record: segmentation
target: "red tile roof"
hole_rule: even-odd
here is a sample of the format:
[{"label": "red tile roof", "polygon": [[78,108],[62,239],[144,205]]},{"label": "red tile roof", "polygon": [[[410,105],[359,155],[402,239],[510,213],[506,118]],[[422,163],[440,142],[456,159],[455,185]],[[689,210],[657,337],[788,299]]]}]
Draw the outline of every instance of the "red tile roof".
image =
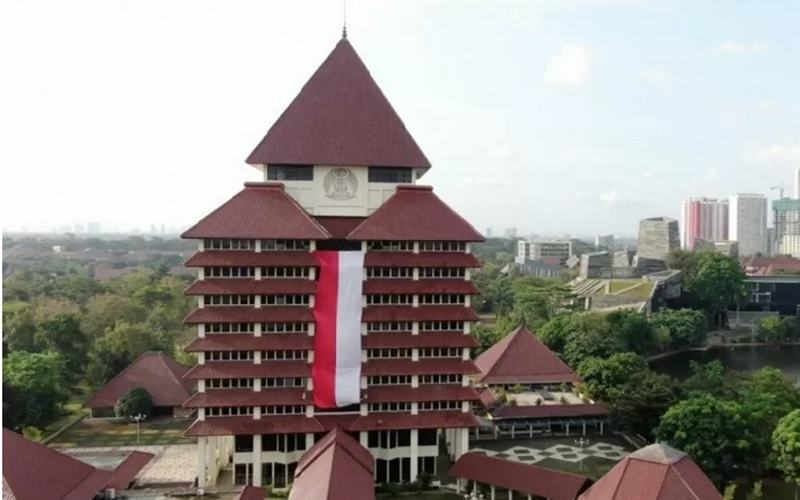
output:
[{"label": "red tile roof", "polygon": [[436,359],[421,359],[417,362],[410,359],[373,359],[362,365],[362,375],[398,375],[407,374],[411,375],[420,374],[472,374],[478,371],[477,367],[472,360],[464,360],[452,358],[440,358]]},{"label": "red tile roof", "polygon": [[265,500],[267,492],[265,488],[257,487],[248,485],[243,487],[237,500]]},{"label": "red tile roof", "polygon": [[461,332],[429,332],[413,335],[409,332],[382,332],[378,333],[369,333],[366,337],[362,337],[362,346],[365,348],[422,348],[445,347],[468,347],[473,348],[479,345],[475,338]]},{"label": "red tile roof", "polygon": [[475,360],[482,374],[476,379],[483,384],[577,383],[579,380],[575,373],[524,326],[518,328],[488,349]]},{"label": "red tile roof", "polygon": [[[476,452],[463,454],[450,469],[448,473],[451,476],[476,481],[480,483],[498,486],[524,494],[556,500],[573,500],[583,491],[587,488],[591,482],[587,477],[548,469],[515,461],[511,461],[489,456]],[[640,500],[651,497],[641,496]]]},{"label": "red tile roof", "polygon": [[247,278],[232,278],[230,279],[208,279],[196,281],[187,287],[184,292],[187,295],[224,294],[228,295],[237,294],[315,294],[317,287],[316,281],[308,279],[266,279],[258,280]]},{"label": "red tile roof", "polygon": [[257,364],[246,361],[230,361],[208,362],[196,365],[189,370],[184,377],[188,380],[194,380],[216,378],[222,379],[243,378],[288,377],[309,377],[311,372],[311,365],[304,360],[293,361],[269,361]]},{"label": "red tile roof", "polygon": [[455,294],[476,295],[480,293],[472,281],[468,281],[461,279],[425,279],[421,280],[401,279],[369,279],[364,282],[363,287],[364,294],[368,295],[383,294]]},{"label": "red tile roof", "polygon": [[723,498],[705,474],[689,456],[664,444],[658,443],[643,448],[629,455],[617,464],[581,496],[579,500],[637,500],[646,498],[657,500],[676,499],[699,500],[719,500]]},{"label": "red tile roof", "polygon": [[269,130],[247,159],[248,164],[312,164],[358,166],[400,166],[427,169],[430,164],[390,104],[349,42],[343,38],[306,83],[297,96]]},{"label": "red tile roof", "polygon": [[316,216],[314,219],[328,231],[332,238],[337,239],[345,239],[350,232],[367,218],[365,217],[352,217],[330,216]]},{"label": "red tile roof", "polygon": [[313,322],[312,310],[306,306],[267,306],[260,308],[241,306],[210,306],[193,310],[183,321],[188,324],[213,323],[249,323],[272,322]]},{"label": "red tile roof", "polygon": [[112,473],[112,475],[105,488],[113,488],[119,490],[128,489],[130,485],[134,480],[137,474],[154,458],[155,454],[138,451],[132,451]]},{"label": "red tile roof", "polygon": [[800,259],[786,256],[771,257],[757,256],[751,256],[741,261],[747,275],[754,276],[769,276],[778,275],[782,273],[795,273],[800,272]]},{"label": "red tile roof", "polygon": [[252,267],[256,266],[277,267],[304,267],[319,266],[311,253],[302,251],[267,251],[263,252],[237,251],[204,251],[196,253],[185,262],[185,267],[196,267],[217,266],[221,267],[242,266]]},{"label": "red tile roof", "polygon": [[540,418],[578,417],[597,416],[603,416],[608,415],[609,411],[605,405],[601,404],[558,404],[544,405],[503,406],[491,412],[494,419]]},{"label": "red tile roof", "polygon": [[183,378],[189,368],[178,363],[162,352],[146,352],[141,355],[109,382],[85,404],[90,408],[98,408],[113,407],[119,398],[131,390],[137,388],[142,388],[148,391],[152,397],[154,406],[181,406],[189,397],[192,390],[192,383]]},{"label": "red tile roof", "polygon": [[358,499],[368,500],[376,498],[373,476],[373,458],[370,452],[357,441],[340,428],[334,428],[303,455],[298,462],[289,496],[289,500],[345,500]]},{"label": "red tile roof", "polygon": [[189,408],[214,407],[248,406],[283,405],[306,405],[312,400],[303,388],[265,388],[260,391],[254,391],[250,389],[217,389],[195,394],[185,403],[184,407]]},{"label": "red tile roof", "polygon": [[465,220],[433,193],[432,186],[399,185],[395,193],[384,202],[376,211],[349,234],[347,240],[413,240],[420,241],[483,241],[484,237]]},{"label": "red tile roof", "polygon": [[314,341],[313,337],[303,334],[267,334],[257,337],[252,334],[208,334],[204,337],[195,339],[185,348],[185,352],[226,351],[236,351],[243,350],[247,351],[266,350],[306,350],[313,349]]},{"label": "red tile roof", "polygon": [[412,402],[416,401],[420,402],[441,401],[478,401],[478,395],[473,387],[463,387],[459,385],[451,384],[432,385],[426,384],[416,388],[408,386],[373,386],[366,389],[365,402],[369,403],[392,402]]},{"label": "red tile roof", "polygon": [[480,318],[470,307],[458,306],[436,305],[438,306],[421,306],[417,307],[407,306],[369,306],[364,308],[362,314],[362,320],[367,322],[388,321],[476,321]]},{"label": "red tile roof", "polygon": [[290,196],[286,193],[282,183],[246,183],[244,189],[181,235],[182,238],[224,238],[257,239],[261,238],[274,239],[304,239],[313,240],[326,239],[330,237],[326,230],[321,226]]},{"label": "red tile roof", "polygon": [[461,252],[424,252],[417,254],[410,252],[368,252],[365,256],[365,267],[393,267],[448,268],[479,268],[483,266],[474,255]]},{"label": "red tile roof", "polygon": [[89,500],[102,491],[112,476],[112,472],[99,469],[40,444],[29,440],[16,433],[3,428],[3,473],[4,489],[8,489],[17,500],[54,498],[76,500]]},{"label": "red tile roof", "polygon": [[353,431],[388,430],[415,429],[473,428],[478,427],[478,419],[471,413],[466,413],[458,411],[445,411],[429,412],[425,411],[415,415],[407,413],[372,413],[366,416],[362,416],[355,420],[348,430]]},{"label": "red tile roof", "polygon": [[250,416],[220,417],[207,417],[204,421],[196,420],[184,434],[189,437],[210,436],[226,436],[238,434],[274,434],[297,433],[316,433],[325,431],[315,417],[306,417],[302,415],[270,415],[255,419]]}]

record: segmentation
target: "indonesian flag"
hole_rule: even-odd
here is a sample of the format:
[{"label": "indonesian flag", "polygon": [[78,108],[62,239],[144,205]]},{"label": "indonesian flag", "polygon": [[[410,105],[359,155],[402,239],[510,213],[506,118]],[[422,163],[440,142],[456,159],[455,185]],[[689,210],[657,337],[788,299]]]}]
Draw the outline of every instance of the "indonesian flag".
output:
[{"label": "indonesian flag", "polygon": [[312,367],[314,405],[320,408],[335,408],[360,403],[362,286],[364,263],[364,253],[359,251],[315,251],[314,255],[320,267],[320,272],[314,308],[314,316],[316,324],[314,361]]}]

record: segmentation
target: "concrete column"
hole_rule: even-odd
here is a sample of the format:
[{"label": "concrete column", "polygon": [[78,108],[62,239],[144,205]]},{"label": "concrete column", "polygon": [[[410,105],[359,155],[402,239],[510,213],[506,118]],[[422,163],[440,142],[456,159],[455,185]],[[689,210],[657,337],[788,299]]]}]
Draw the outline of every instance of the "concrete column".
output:
[{"label": "concrete column", "polygon": [[312,433],[306,433],[305,436],[305,449],[307,450],[311,448],[314,444],[314,434]]},{"label": "concrete column", "polygon": [[600,424],[600,434],[603,435],[604,433],[604,422],[601,421]]},{"label": "concrete column", "polygon": [[490,488],[490,499],[492,500],[496,500],[496,490],[494,485],[491,485]]},{"label": "concrete column", "polygon": [[411,429],[410,434],[410,482],[416,481],[418,476],[418,458],[419,454],[418,445],[418,429]]},{"label": "concrete column", "polygon": [[205,325],[201,323],[201,324],[198,325],[198,337],[200,338],[204,338],[205,336]]},{"label": "concrete column", "polygon": [[368,448],[368,432],[366,431],[361,431],[359,434],[359,441],[361,445],[365,448]]},{"label": "concrete column", "polygon": [[582,423],[582,435],[586,436],[586,423],[584,420]]},{"label": "concrete column", "polygon": [[461,453],[458,458],[465,453],[469,452],[469,434],[468,429],[464,428],[459,430],[459,436],[461,443],[460,449]]},{"label": "concrete column", "polygon": [[259,322],[257,322],[253,324],[253,333],[255,337],[260,337],[262,334],[262,327],[261,329],[262,324]]},{"label": "concrete column", "polygon": [[508,492],[508,500],[513,500],[513,490],[509,489]]},{"label": "concrete column", "polygon": [[198,461],[197,474],[198,494],[203,496],[204,492],[203,490],[206,486],[206,442],[207,438],[203,437],[198,437]]},{"label": "concrete column", "polygon": [[258,434],[253,436],[253,471],[252,484],[259,487],[263,484],[262,471],[262,435]]}]

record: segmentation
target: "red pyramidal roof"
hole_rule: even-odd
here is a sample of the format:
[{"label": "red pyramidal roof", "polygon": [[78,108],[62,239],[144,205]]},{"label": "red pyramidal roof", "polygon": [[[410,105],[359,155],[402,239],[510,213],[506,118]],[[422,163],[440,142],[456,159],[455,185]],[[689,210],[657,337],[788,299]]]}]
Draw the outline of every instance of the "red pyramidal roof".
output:
[{"label": "red pyramidal roof", "polygon": [[579,379],[572,370],[525,327],[521,326],[488,349],[476,358],[476,363],[481,372],[477,381],[487,384],[576,383]]},{"label": "red pyramidal roof", "polygon": [[483,241],[484,237],[465,220],[433,193],[433,188],[429,186],[399,185],[395,193],[384,202],[374,213],[355,228],[348,236],[347,240],[394,240],[439,241],[443,240],[456,241]]},{"label": "red pyramidal roof", "polygon": [[392,107],[347,39],[342,38],[327,58],[303,87],[297,96],[269,130],[247,159],[248,164],[318,164],[331,165],[412,167],[426,169],[431,165]]},{"label": "red pyramidal roof", "polygon": [[286,193],[282,183],[261,183],[247,182],[243,190],[182,234],[182,238],[231,238],[254,239],[262,238],[273,239],[326,239],[330,237],[326,230],[310,217],[297,202]]},{"label": "red pyramidal roof", "polygon": [[339,427],[335,427],[300,458],[295,473],[294,482],[289,496],[289,500],[341,500],[360,499],[367,500],[375,498],[373,479],[373,457],[369,451]]},{"label": "red pyramidal roof", "polygon": [[579,497],[580,500],[637,500],[642,499],[665,500],[669,499],[704,500],[721,500],[722,497],[705,474],[689,456],[664,444],[656,443],[643,448],[627,456]]},{"label": "red pyramidal roof", "polygon": [[183,378],[189,368],[178,363],[163,353],[159,352],[146,352],[141,355],[132,363],[115,377],[90,399],[86,406],[92,408],[113,407],[119,398],[131,390],[137,388],[143,388],[151,394],[155,406],[180,406],[189,398],[192,388],[192,383]]}]

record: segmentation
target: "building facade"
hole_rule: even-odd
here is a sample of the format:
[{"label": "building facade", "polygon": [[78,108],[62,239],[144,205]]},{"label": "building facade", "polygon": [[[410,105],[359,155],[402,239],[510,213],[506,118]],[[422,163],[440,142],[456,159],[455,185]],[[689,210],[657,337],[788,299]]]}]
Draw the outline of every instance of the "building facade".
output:
[{"label": "building facade", "polygon": [[[253,182],[182,235],[198,242],[198,251],[185,265],[198,270],[198,279],[186,291],[199,301],[185,322],[197,327],[198,337],[186,350],[197,354],[198,364],[186,374],[199,390],[185,405],[197,410],[197,418],[186,433],[198,439],[198,488],[215,483],[221,469],[232,469],[235,483],[284,487],[291,480],[300,457],[330,430],[338,427],[357,439],[373,456],[376,483],[415,481],[421,473],[435,474],[441,445],[454,460],[468,450],[468,430],[478,425],[470,406],[477,397],[468,377],[477,371],[469,352],[476,344],[469,330],[478,317],[471,307],[471,296],[478,293],[471,280],[471,270],[480,264],[471,252],[471,243],[484,239],[479,233],[425,186],[414,185],[431,166],[346,38],[341,40],[246,161],[264,173],[264,182]],[[314,306],[321,274],[315,251],[363,252],[363,284],[361,297],[359,402],[338,408],[315,407],[314,369],[318,353],[319,316]]]},{"label": "building facade", "polygon": [[800,199],[783,198],[772,202],[772,206],[774,219],[774,234],[772,243],[774,247],[774,253],[778,255],[790,255],[794,257],[800,257]]},{"label": "building facade", "polygon": [[661,261],[665,261],[670,252],[679,248],[680,243],[679,238],[679,234],[678,221],[667,217],[657,217],[653,218],[643,219],[640,223],[638,239],[637,254],[638,259],[643,259]]},{"label": "building facade", "polygon": [[739,254],[743,257],[767,252],[767,198],[761,194],[737,194],[730,197],[730,220],[729,235],[730,239],[739,243]]},{"label": "building facade", "polygon": [[516,263],[523,264],[528,260],[539,260],[551,258],[558,258],[560,263],[564,264],[569,257],[573,254],[573,246],[571,241],[533,241],[519,240],[517,243],[517,254],[515,260]]},{"label": "building facade", "polygon": [[712,242],[728,240],[729,214],[729,205],[728,200],[720,200],[712,198],[689,198],[682,203],[681,240],[681,247],[688,250],[694,250],[697,238]]}]

